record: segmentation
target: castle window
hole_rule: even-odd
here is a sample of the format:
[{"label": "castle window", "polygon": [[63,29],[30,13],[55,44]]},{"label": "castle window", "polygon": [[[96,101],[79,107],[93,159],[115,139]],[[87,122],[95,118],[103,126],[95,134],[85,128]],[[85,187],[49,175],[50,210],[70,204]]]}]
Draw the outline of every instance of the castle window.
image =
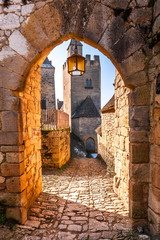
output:
[{"label": "castle window", "polygon": [[88,88],[89,84],[88,79],[86,79],[86,88]]},{"label": "castle window", "polygon": [[92,80],[90,79],[91,80],[86,79],[86,83],[85,88],[90,89],[94,88],[92,86]]},{"label": "castle window", "polygon": [[46,109],[46,100],[42,99],[41,102],[41,109]]},{"label": "castle window", "polygon": [[89,88],[92,88],[92,80],[90,78],[89,83]]}]

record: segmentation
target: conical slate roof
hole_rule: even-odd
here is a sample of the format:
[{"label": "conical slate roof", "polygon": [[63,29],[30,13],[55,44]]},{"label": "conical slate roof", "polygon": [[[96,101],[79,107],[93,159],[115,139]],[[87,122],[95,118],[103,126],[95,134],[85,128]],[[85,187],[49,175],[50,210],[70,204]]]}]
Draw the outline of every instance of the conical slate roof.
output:
[{"label": "conical slate roof", "polygon": [[97,109],[92,100],[90,96],[88,96],[80,105],[75,111],[72,115],[72,118],[89,117],[87,118],[92,117],[100,117],[100,114]]},{"label": "conical slate roof", "polygon": [[42,68],[54,68],[52,64],[52,61],[49,61],[48,56],[43,63],[41,67]]}]

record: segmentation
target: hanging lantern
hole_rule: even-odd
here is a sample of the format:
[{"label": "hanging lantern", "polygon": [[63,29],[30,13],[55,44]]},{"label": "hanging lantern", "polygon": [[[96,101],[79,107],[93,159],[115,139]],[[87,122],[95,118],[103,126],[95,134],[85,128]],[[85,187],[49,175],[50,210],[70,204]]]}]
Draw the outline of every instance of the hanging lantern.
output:
[{"label": "hanging lantern", "polygon": [[67,62],[68,60],[68,73],[72,76],[80,76],[84,74],[85,72],[85,58],[82,56],[78,54],[77,48],[77,44],[76,43],[75,50],[74,54],[69,57],[68,56]]}]

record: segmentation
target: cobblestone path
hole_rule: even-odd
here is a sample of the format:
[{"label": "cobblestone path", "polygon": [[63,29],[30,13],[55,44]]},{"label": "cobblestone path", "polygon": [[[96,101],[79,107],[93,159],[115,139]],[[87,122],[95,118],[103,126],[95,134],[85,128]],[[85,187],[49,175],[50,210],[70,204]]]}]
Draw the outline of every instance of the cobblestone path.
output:
[{"label": "cobblestone path", "polygon": [[39,197],[30,210],[29,219],[24,225],[15,225],[11,231],[6,227],[0,226],[0,239],[9,239],[13,240],[17,239],[30,240],[88,240],[113,239],[117,240],[130,239],[138,239],[132,237],[131,228],[131,223],[127,216],[128,213],[122,202],[112,190],[113,180],[107,172],[105,163],[97,159],[81,158],[74,158],[67,166],[59,170],[45,170],[43,174],[43,192]]}]

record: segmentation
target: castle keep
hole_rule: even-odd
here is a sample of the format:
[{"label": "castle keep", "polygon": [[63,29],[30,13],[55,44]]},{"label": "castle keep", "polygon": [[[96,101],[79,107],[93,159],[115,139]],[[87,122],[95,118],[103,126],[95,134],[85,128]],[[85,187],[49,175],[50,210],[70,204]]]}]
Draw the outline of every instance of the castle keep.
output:
[{"label": "castle keep", "polygon": [[41,108],[44,109],[54,109],[56,108],[55,95],[55,78],[54,80],[55,69],[52,65],[51,61],[49,61],[48,56],[43,63],[41,67]]},{"label": "castle keep", "polygon": [[[73,133],[77,135],[86,145],[88,141],[86,141],[90,138],[92,139],[91,142],[94,142],[96,148],[96,134],[95,129],[100,123],[100,117],[99,110],[101,106],[101,68],[100,63],[99,56],[94,56],[92,61],[90,55],[86,55],[86,60],[85,64],[86,68],[86,72],[81,76],[72,76],[68,74],[68,69],[67,62],[64,63],[63,68],[63,111],[69,114],[70,121],[70,125]],[[67,49],[68,53],[68,57],[74,54],[74,49],[77,44],[78,54],[82,55],[83,46],[81,42],[72,39]],[[90,149],[90,143],[89,146]]]}]

